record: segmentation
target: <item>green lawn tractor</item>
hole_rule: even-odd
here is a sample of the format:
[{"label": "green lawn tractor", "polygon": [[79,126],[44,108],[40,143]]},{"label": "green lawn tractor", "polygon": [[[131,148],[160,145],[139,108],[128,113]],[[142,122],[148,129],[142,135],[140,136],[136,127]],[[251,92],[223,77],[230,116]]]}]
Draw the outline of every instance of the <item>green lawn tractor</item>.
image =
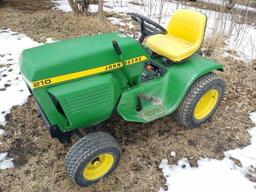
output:
[{"label": "green lawn tractor", "polygon": [[90,128],[101,124],[116,112],[127,122],[147,123],[171,114],[181,124],[188,128],[197,127],[207,121],[216,110],[222,100],[225,89],[225,83],[214,71],[223,71],[223,66],[196,54],[202,43],[204,36],[206,24],[206,16],[200,13],[183,9],[175,11],[166,29],[145,17],[135,13],[128,14],[140,25],[141,35],[138,41],[126,35],[119,33],[104,34],[75,38],[24,50],[20,59],[20,67],[23,77],[36,101],[39,112],[45,121],[52,137],[57,138],[62,142],[71,143],[71,135],[76,135],[80,138],[70,149],[65,160],[66,171],[69,177],[76,183],[83,186],[87,186],[98,181],[112,172],[117,166],[120,159],[120,149],[116,140],[110,134],[103,132],[92,132],[85,135],[79,130],[83,128]]}]

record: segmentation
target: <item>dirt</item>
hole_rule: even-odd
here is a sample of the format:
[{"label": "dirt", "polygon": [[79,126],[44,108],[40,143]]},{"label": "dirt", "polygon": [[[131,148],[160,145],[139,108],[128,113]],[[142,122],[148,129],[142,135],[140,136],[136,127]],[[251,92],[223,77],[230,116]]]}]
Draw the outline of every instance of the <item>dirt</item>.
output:
[{"label": "dirt", "polygon": [[[1,145],[0,152],[7,152],[14,160],[15,168],[0,171],[0,191],[7,192],[18,191],[57,192],[86,191],[100,192],[104,191],[138,191],[143,192],[158,191],[159,187],[164,185],[165,181],[158,166],[163,158],[167,158],[170,164],[174,164],[183,157],[188,158],[191,166],[197,166],[196,160],[202,157],[207,157],[220,159],[224,156],[223,151],[245,146],[249,144],[250,137],[246,129],[253,126],[248,116],[249,112],[256,111],[256,71],[253,63],[248,64],[231,58],[214,58],[225,65],[225,72],[219,74],[225,79],[227,86],[226,96],[219,109],[212,119],[201,127],[194,129],[187,129],[179,124],[170,116],[165,117],[148,124],[127,123],[116,114],[99,129],[109,132],[117,138],[122,150],[122,159],[117,169],[109,177],[90,187],[82,188],[73,184],[66,175],[64,167],[64,158],[71,145],[63,145],[49,136],[48,131],[42,119],[37,117],[34,100],[31,96],[27,103],[22,106],[13,107],[10,115],[6,116],[8,120],[4,134],[0,136]],[[73,21],[71,14],[63,13],[52,9],[50,2],[42,1],[42,5],[35,10],[29,11],[5,4],[0,10],[1,19],[0,27],[9,27],[13,30],[24,33],[37,40],[42,41],[47,37],[51,37],[59,39],[85,34],[92,34],[100,31],[104,32],[115,29],[109,24],[109,29],[103,28],[93,28],[91,22],[97,23],[96,18],[82,16]],[[255,169],[249,176],[251,180],[255,180]],[[176,157],[171,156],[172,151],[176,151]]]},{"label": "dirt", "polygon": [[9,27],[14,31],[24,33],[38,42],[45,42],[48,37],[55,39],[62,39],[80,36],[83,35],[89,35],[97,33],[105,33],[110,32],[116,30],[115,26],[114,26],[107,22],[107,23],[99,26],[98,19],[96,16],[87,17],[82,15],[80,16],[76,16],[72,13],[64,13],[60,11],[54,10],[53,5],[49,0],[40,1],[38,0],[8,0],[0,4],[0,13],[1,17],[0,22],[0,26],[4,28]]}]

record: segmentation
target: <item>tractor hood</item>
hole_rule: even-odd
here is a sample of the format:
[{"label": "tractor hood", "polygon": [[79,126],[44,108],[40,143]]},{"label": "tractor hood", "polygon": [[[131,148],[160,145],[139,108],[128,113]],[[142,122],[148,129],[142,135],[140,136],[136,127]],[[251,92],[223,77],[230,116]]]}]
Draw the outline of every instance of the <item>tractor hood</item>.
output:
[{"label": "tractor hood", "polygon": [[23,52],[20,59],[20,64],[21,72],[27,81],[31,82],[40,80],[74,73],[113,64],[119,62],[119,58],[116,54],[113,48],[112,43],[113,40],[117,41],[121,48],[123,55],[126,60],[129,60],[143,56],[149,57],[144,48],[135,39],[119,33],[111,33],[109,34],[105,34],[81,37],[60,41],[55,43],[47,44],[37,47],[25,50]]}]

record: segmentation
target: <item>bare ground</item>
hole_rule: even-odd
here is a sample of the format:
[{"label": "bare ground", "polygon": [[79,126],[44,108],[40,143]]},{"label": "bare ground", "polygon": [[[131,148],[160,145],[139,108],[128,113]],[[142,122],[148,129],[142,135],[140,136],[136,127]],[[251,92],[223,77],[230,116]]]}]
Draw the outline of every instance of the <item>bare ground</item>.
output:
[{"label": "bare ground", "polygon": [[[47,192],[58,191],[62,192],[79,191],[92,191],[96,192],[107,191],[158,191],[159,187],[163,185],[165,181],[158,167],[162,158],[167,158],[171,164],[176,163],[180,158],[187,157],[192,166],[197,166],[196,161],[199,157],[223,158],[223,151],[249,145],[249,136],[246,129],[253,126],[248,117],[248,113],[256,110],[256,71],[255,64],[247,64],[231,58],[219,58],[218,60],[225,65],[225,72],[221,74],[227,83],[227,95],[218,111],[209,122],[196,129],[187,129],[177,123],[169,116],[147,124],[127,123],[116,114],[104,124],[102,129],[113,134],[117,139],[122,149],[122,159],[116,171],[107,178],[90,187],[82,188],[75,185],[67,178],[64,168],[64,158],[70,146],[63,146],[49,136],[43,121],[37,117],[33,98],[31,97],[25,105],[12,108],[11,114],[6,116],[8,122],[5,128],[5,132],[0,138],[1,144],[0,152],[8,151],[10,157],[14,158],[15,168],[0,171],[0,191],[16,192],[20,191],[24,192],[28,191]],[[42,8],[31,11],[5,5],[0,8],[1,21],[0,26],[10,27],[12,30],[22,32],[35,39],[41,41],[48,36],[59,39],[85,34],[109,31],[102,28],[89,27],[92,21],[96,23],[96,19],[83,16],[74,21],[69,18],[70,14],[63,13],[51,9],[49,2],[41,1]],[[171,150],[176,152],[176,157],[170,157]],[[110,30],[114,29],[109,24]],[[32,0],[28,6],[33,4]]]},{"label": "bare ground", "polygon": [[99,25],[97,17],[93,16],[89,17],[85,16],[75,16],[71,13],[64,13],[61,11],[54,10],[53,5],[50,0],[45,0],[41,1],[37,0],[10,0],[0,3],[0,26],[10,28],[14,31],[24,33],[35,40],[39,42],[45,42],[46,38],[50,37],[56,39],[61,39],[75,37],[83,35],[89,35],[97,33],[106,33],[115,30],[115,27],[111,24],[107,22],[105,25]]}]

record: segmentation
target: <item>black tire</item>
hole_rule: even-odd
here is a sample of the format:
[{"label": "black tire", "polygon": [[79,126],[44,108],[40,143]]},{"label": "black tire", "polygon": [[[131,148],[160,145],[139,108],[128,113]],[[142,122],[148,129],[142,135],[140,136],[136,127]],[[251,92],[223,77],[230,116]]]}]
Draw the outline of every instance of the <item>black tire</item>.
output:
[{"label": "black tire", "polygon": [[[191,86],[187,92],[187,93],[182,102],[174,113],[174,118],[181,124],[188,128],[191,128],[198,127],[210,119],[210,118],[217,109],[224,95],[225,89],[225,82],[217,75],[213,73],[208,73],[200,78]],[[208,115],[201,119],[196,119],[194,115],[194,113],[197,103],[206,92],[213,89],[218,91],[218,99],[214,107],[208,114]]]},{"label": "black tire", "polygon": [[[83,186],[87,186],[92,184],[98,181],[102,178],[105,177],[115,170],[118,164],[120,159],[120,154],[121,154],[119,146],[115,139],[110,134],[102,132],[95,132],[85,136],[72,146],[66,156],[65,160],[65,164],[67,175],[77,184]],[[113,165],[111,162],[111,168],[106,172],[100,178],[94,179],[86,179],[83,173],[87,165],[91,163],[94,159],[103,154],[110,154],[113,158]]]}]

